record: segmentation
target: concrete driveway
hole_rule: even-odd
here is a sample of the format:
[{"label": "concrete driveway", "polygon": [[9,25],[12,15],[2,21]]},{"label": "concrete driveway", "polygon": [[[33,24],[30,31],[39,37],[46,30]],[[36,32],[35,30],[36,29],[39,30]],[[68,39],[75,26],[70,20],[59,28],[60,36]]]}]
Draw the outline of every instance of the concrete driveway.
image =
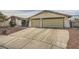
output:
[{"label": "concrete driveway", "polygon": [[66,48],[68,40],[69,40],[69,32],[67,30],[59,29],[52,29],[38,28],[28,28],[23,30],[22,30],[15,33],[11,34],[7,36],[0,36],[0,45],[3,49],[4,46],[4,48],[17,49],[21,49],[19,48],[24,49],[57,49]]}]

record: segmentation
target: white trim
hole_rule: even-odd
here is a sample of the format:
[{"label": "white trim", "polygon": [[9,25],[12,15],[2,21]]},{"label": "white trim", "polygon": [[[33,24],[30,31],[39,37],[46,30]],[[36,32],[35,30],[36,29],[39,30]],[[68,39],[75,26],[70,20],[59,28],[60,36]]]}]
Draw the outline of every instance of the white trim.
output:
[{"label": "white trim", "polygon": [[29,19],[29,26],[30,28],[32,24],[31,23],[31,19]]}]

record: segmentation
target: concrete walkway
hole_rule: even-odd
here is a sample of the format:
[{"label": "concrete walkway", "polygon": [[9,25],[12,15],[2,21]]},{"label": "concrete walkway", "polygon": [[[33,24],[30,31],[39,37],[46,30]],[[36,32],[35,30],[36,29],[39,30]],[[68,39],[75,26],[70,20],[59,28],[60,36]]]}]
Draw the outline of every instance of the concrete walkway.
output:
[{"label": "concrete walkway", "polygon": [[21,49],[19,48],[24,49],[57,49],[66,48],[68,40],[69,40],[69,32],[66,30],[55,29],[51,29],[37,28],[28,28],[20,31],[7,36],[0,36],[0,45],[1,47],[0,48],[4,48],[17,49]]}]

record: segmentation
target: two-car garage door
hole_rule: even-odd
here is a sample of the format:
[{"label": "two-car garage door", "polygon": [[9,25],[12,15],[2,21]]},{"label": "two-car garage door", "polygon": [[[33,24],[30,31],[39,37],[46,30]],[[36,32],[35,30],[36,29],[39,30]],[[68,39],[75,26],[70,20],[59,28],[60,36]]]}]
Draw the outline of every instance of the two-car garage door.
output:
[{"label": "two-car garage door", "polygon": [[[62,19],[58,18],[60,19],[54,19],[50,18],[48,19],[42,19],[42,22],[40,19],[33,19],[31,23],[32,27],[40,27],[53,28],[63,28],[64,24],[63,20],[65,19],[60,18]],[[41,21],[42,23],[39,22]],[[41,26],[39,25],[42,24]]]},{"label": "two-car garage door", "polygon": [[47,27],[54,28],[63,28],[63,19],[44,19],[43,22],[43,27]]}]

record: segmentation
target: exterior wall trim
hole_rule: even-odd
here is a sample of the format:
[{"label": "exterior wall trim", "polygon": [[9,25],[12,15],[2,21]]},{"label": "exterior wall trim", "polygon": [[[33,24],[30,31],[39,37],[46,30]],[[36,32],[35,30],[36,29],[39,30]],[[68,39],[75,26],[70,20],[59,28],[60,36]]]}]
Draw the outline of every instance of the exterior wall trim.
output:
[{"label": "exterior wall trim", "polygon": [[31,23],[31,19],[29,19],[29,26],[30,28],[32,24]]},{"label": "exterior wall trim", "polygon": [[61,13],[52,11],[46,10],[44,10],[28,18],[31,18],[40,14],[44,12],[48,12],[57,14],[65,16],[69,18],[70,17],[72,16],[70,15]]}]

